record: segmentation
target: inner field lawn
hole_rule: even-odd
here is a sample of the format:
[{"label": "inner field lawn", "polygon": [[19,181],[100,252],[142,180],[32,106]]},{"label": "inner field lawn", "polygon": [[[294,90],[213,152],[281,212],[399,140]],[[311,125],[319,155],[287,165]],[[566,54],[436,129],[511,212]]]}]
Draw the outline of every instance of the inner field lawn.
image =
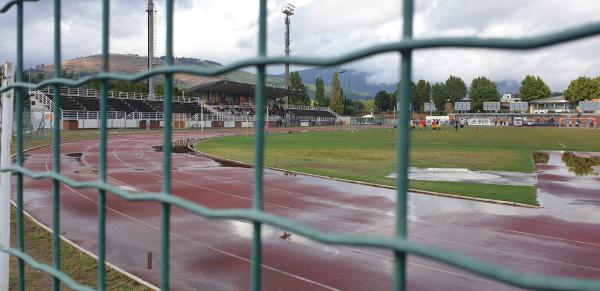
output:
[{"label": "inner field lawn", "polygon": [[[495,127],[491,128],[468,128],[456,131],[447,127],[440,132],[418,131],[411,133],[411,167],[467,168],[473,170],[486,170],[528,172],[533,172],[532,152],[538,150],[600,151],[600,130],[590,129],[526,127]],[[266,135],[265,162],[268,166],[321,175],[394,186],[394,180],[385,177],[395,171],[395,129],[370,129],[368,130],[298,133],[280,133]],[[479,184],[418,181],[411,181],[411,188],[430,191],[532,204],[537,204],[535,187]],[[214,155],[251,163],[253,159],[253,136],[231,136],[206,140],[196,145],[198,150]]]}]

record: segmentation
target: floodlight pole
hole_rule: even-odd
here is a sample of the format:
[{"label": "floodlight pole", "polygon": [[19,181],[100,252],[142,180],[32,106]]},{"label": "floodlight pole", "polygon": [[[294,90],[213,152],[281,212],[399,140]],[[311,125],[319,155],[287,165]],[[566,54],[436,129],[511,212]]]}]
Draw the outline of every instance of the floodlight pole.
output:
[{"label": "floodlight pole", "polygon": [[[148,17],[148,57],[147,66],[148,70],[151,70],[153,66],[154,54],[154,5],[153,0],[148,0],[148,5],[147,9]],[[155,94],[155,90],[154,79],[151,75],[148,78],[148,93],[149,99],[154,100]]]},{"label": "floodlight pole", "polygon": [[433,107],[433,103],[432,98],[430,95],[430,98],[429,102],[430,100],[429,104],[430,103],[429,107],[430,111],[430,116],[432,116]]},{"label": "floodlight pole", "polygon": [[[288,4],[282,9],[282,13],[285,14],[285,39],[284,43],[285,49],[285,54],[288,58],[291,52],[290,47],[290,22],[291,24],[290,18],[294,13],[295,8],[292,4]],[[290,88],[289,64],[289,63],[285,63],[285,87],[289,92]],[[288,104],[289,102],[289,94],[288,96]]]},{"label": "floodlight pole", "polygon": [[[0,141],[0,167],[5,168],[10,167],[12,162],[10,155],[10,148],[12,139],[13,113],[13,103],[14,89],[1,94],[2,98],[2,129]],[[10,205],[11,183],[11,172],[2,172],[0,175],[0,245],[4,247],[10,247]],[[9,255],[0,251],[0,291],[7,291],[9,288]],[[10,63],[5,63],[1,68],[0,72],[1,80],[1,87],[5,87],[13,83],[14,71],[14,66]]]}]

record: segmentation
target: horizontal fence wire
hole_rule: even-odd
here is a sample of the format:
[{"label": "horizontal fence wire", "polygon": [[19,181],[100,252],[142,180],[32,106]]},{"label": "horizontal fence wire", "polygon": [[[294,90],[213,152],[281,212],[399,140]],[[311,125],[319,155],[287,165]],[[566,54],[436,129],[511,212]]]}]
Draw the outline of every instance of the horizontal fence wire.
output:
[{"label": "horizontal fence wire", "polygon": [[[257,68],[256,106],[259,112],[264,104],[265,70],[268,65],[287,64],[317,66],[333,66],[388,52],[398,52],[402,56],[400,68],[401,82],[398,99],[403,108],[408,106],[410,91],[412,51],[429,48],[478,48],[516,50],[525,50],[546,47],[600,34],[600,22],[534,37],[516,38],[448,38],[412,39],[413,0],[403,0],[403,35],[400,41],[377,45],[329,58],[301,57],[266,57],[266,0],[259,0],[259,48],[257,57],[241,60],[219,68],[209,68],[173,65],[173,0],[166,0],[167,14],[166,65],[134,74],[111,72],[109,68],[109,0],[103,0],[102,41],[103,69],[99,73],[76,80],[61,78],[58,69],[53,78],[34,84],[23,82],[23,18],[24,2],[34,2],[38,0],[11,0],[0,9],[2,13],[9,11],[12,7],[17,6],[17,34],[16,83],[0,88],[0,92],[16,90],[16,149],[17,163],[13,166],[0,168],[0,172],[12,172],[17,174],[16,196],[17,214],[17,249],[0,245],[0,250],[18,258],[18,290],[24,290],[25,273],[24,268],[25,263],[54,277],[54,290],[60,282],[75,290],[94,290],[90,287],[79,284],[59,269],[60,263],[60,254],[58,246],[58,189],[54,192],[55,200],[53,257],[54,267],[39,263],[25,252],[23,226],[23,176],[34,180],[45,179],[74,188],[93,188],[99,190],[98,247],[99,259],[105,257],[105,195],[109,193],[128,201],[150,201],[162,204],[161,259],[161,289],[169,289],[169,240],[170,208],[174,206],[205,218],[214,219],[230,219],[251,221],[254,226],[252,245],[251,274],[251,289],[260,291],[261,283],[260,269],[261,255],[260,227],[264,224],[287,230],[321,243],[387,249],[395,252],[394,286],[396,290],[405,290],[405,269],[406,255],[410,254],[429,259],[511,285],[524,288],[554,290],[600,290],[600,280],[579,279],[568,277],[534,275],[517,272],[480,260],[430,246],[416,243],[406,239],[406,173],[408,168],[409,134],[408,129],[398,125],[396,166],[399,174],[397,178],[398,204],[397,209],[396,236],[391,237],[375,235],[369,236],[324,232],[284,217],[263,211],[262,205],[263,185],[262,180],[264,152],[264,134],[261,126],[256,126],[255,155],[255,170],[252,208],[212,209],[177,196],[171,195],[171,181],[170,177],[172,130],[169,121],[172,117],[173,74],[182,73],[203,76],[215,76],[252,66]],[[60,145],[59,126],[54,126],[55,136],[53,143],[55,155],[55,166],[51,172],[35,172],[24,167],[23,128],[23,108],[24,90],[55,86],[55,93],[62,86],[75,87],[84,85],[96,80],[101,80],[101,110],[100,147],[105,149],[107,136],[106,125],[108,80],[137,81],[157,75],[165,75],[164,117],[165,121],[163,144],[164,159],[163,186],[161,193],[130,193],[106,182],[106,157],[101,155],[98,181],[79,182],[60,174]],[[60,68],[60,11],[55,11],[55,68]],[[98,290],[105,290],[105,261],[98,263]],[[408,124],[408,111],[399,109],[398,124]],[[257,112],[257,123],[262,125],[263,114]],[[60,0],[55,0],[55,10],[60,10]]]}]

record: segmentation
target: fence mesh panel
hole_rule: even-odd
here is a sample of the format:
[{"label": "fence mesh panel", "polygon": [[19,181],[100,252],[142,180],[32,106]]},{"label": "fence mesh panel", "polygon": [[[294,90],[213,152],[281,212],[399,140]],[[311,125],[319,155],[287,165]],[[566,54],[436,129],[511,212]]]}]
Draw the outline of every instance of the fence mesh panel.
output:
[{"label": "fence mesh panel", "polygon": [[[160,286],[164,291],[169,289],[169,242],[170,208],[175,206],[200,216],[212,219],[241,219],[253,222],[251,269],[251,290],[261,290],[261,226],[265,224],[284,229],[322,243],[387,249],[395,252],[394,290],[406,289],[406,254],[430,259],[517,287],[552,290],[600,290],[600,280],[587,280],[564,277],[543,276],[519,273],[476,259],[407,240],[407,178],[409,143],[409,130],[407,126],[397,126],[397,192],[396,235],[392,237],[354,235],[323,232],[288,219],[263,211],[263,178],[264,134],[261,126],[255,127],[255,163],[252,207],[245,209],[211,209],[171,194],[171,166],[173,74],[178,73],[206,76],[216,76],[245,67],[257,67],[256,108],[257,125],[264,123],[265,85],[265,69],[267,65],[286,64],[317,66],[332,66],[388,52],[398,52],[401,56],[399,102],[397,124],[409,124],[409,109],[411,82],[411,54],[413,50],[440,47],[480,48],[522,50],[539,48],[600,34],[600,23],[594,23],[541,36],[515,39],[497,38],[449,38],[413,39],[412,32],[414,7],[413,0],[404,0],[402,7],[403,31],[401,41],[373,46],[331,58],[303,57],[266,57],[266,0],[259,0],[259,32],[257,57],[243,60],[218,68],[174,66],[173,41],[174,0],[166,0],[166,65],[136,74],[125,74],[109,71],[109,0],[102,0],[102,48],[103,64],[101,73],[76,80],[61,78],[61,0],[54,0],[54,78],[35,84],[24,83],[23,74],[23,34],[25,6],[38,0],[13,0],[7,2],[0,12],[16,10],[16,75],[14,84],[0,88],[1,93],[15,89],[16,107],[16,165],[0,170],[16,172],[17,247],[0,246],[0,250],[18,258],[18,290],[25,290],[25,263],[54,277],[53,289],[58,290],[61,282],[76,290],[92,290],[89,286],[79,284],[60,270],[60,235],[59,215],[60,183],[75,188],[98,188],[98,268],[97,289],[105,291],[105,248],[106,194],[114,195],[129,201],[153,201],[162,204],[161,255]],[[165,80],[163,144],[163,187],[160,193],[129,193],[107,182],[107,102],[110,80],[139,81],[155,75],[163,75]],[[35,89],[54,86],[54,116],[60,116],[61,87],[78,87],[94,80],[101,81],[100,110],[99,176],[97,181],[79,182],[60,175],[60,118],[54,118],[53,151],[53,170],[48,172],[34,172],[24,167],[23,118],[25,93],[27,89]],[[51,179],[53,183],[53,266],[41,264],[27,254],[24,246],[23,203],[23,176],[35,179]]]}]

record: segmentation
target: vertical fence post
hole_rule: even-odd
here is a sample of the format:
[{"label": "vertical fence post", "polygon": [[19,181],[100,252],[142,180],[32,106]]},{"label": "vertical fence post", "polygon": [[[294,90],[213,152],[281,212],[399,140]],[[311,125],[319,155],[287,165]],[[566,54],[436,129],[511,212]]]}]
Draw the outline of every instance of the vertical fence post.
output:
[{"label": "vertical fence post", "polygon": [[[53,267],[57,270],[61,270],[60,237],[60,182],[57,180],[53,180],[53,194],[52,217],[52,233]],[[53,135],[53,170],[56,174],[61,172],[60,160],[60,125],[61,121],[60,114],[61,99],[59,86],[55,84],[54,91],[54,103],[55,103],[53,115],[54,128]],[[54,0],[54,56],[55,78],[61,77],[61,0]],[[53,282],[52,289],[56,291],[60,291],[60,280],[57,278],[53,278]]]},{"label": "vertical fence post", "polygon": [[[163,138],[163,182],[162,191],[164,195],[171,195],[171,174],[172,114],[173,76],[170,72],[165,75],[163,106],[163,119],[164,123]],[[169,277],[170,260],[169,253],[170,243],[169,239],[170,233],[170,203],[162,203],[161,232],[161,259],[160,286],[161,290],[169,290]],[[170,66],[174,64],[173,55],[173,26],[174,0],[166,0],[166,65]]]},{"label": "vertical fence post", "polygon": [[[98,263],[97,272],[98,290],[106,290],[105,264],[106,258],[105,254],[106,250],[105,246],[106,222],[106,190],[99,190],[98,203]],[[99,166],[99,182],[107,182],[107,158],[106,154],[107,148],[107,135],[108,85],[108,81],[104,79],[101,82],[100,107],[100,121]],[[110,11],[109,0],[103,0],[102,5],[102,72],[109,72],[109,17]]]},{"label": "vertical fence post", "polygon": [[[13,101],[14,91],[8,91],[2,94],[2,125],[0,155],[0,167],[5,168],[10,167],[12,163],[10,155],[10,147],[12,140],[13,112]],[[10,247],[10,205],[11,183],[11,172],[1,172],[0,177],[0,245],[4,247]],[[9,285],[9,255],[6,253],[0,253],[0,291],[8,291]],[[2,71],[0,74],[2,77],[2,83],[1,87],[7,86],[13,83],[14,73],[14,66],[10,63],[5,63],[2,67]]]},{"label": "vertical fence post", "polygon": [[[263,174],[265,115],[265,65],[257,65],[257,76],[255,98],[256,115],[254,152],[255,162],[252,208],[259,211],[263,209]],[[261,229],[261,223],[255,221],[253,230],[251,262],[251,290],[256,291],[261,290],[261,270],[262,252]],[[258,52],[258,57],[266,57],[266,20],[267,16],[266,5],[266,0],[260,0],[259,15]]]},{"label": "vertical fence post", "polygon": [[[23,88],[19,88],[14,91],[15,95],[16,117],[16,158],[18,166],[24,166],[24,161],[23,125],[23,115],[24,107],[23,96]],[[25,252],[24,236],[23,191],[23,173],[17,173],[16,194],[16,208],[17,247],[20,252]],[[23,40],[24,2],[17,2],[17,23],[16,54],[15,82],[23,82]],[[18,258],[18,291],[25,291],[25,260]]]},{"label": "vertical fence post", "polygon": [[[408,127],[409,115],[408,107],[411,99],[411,65],[412,51],[409,49],[401,50],[400,87],[399,93],[396,97],[400,106],[395,109],[399,111],[397,115],[398,120],[396,145],[397,149],[396,169],[397,173],[396,183],[397,189],[396,216],[396,236],[400,238],[406,238],[407,234],[407,200],[409,156],[409,136],[410,132]],[[406,286],[406,255],[402,252],[395,252],[395,270],[394,290],[405,290]],[[402,9],[403,17],[403,29],[402,40],[406,41],[412,39],[413,23],[413,0],[404,0]]]}]

